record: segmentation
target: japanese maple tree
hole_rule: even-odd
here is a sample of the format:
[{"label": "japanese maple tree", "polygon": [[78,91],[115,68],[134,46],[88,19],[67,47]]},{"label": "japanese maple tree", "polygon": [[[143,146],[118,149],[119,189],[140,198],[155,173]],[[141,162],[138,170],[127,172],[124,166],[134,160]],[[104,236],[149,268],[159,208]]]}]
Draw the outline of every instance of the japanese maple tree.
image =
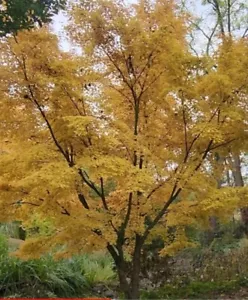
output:
[{"label": "japanese maple tree", "polygon": [[[82,1],[71,8],[72,20],[69,29],[70,37],[83,49],[80,56],[61,52],[56,37],[44,28],[31,31],[22,31],[14,38],[8,38],[1,43],[1,126],[0,189],[2,220],[19,219],[27,226],[35,213],[52,221],[55,227],[47,237],[26,240],[19,254],[28,257],[50,251],[55,245],[63,245],[55,250],[57,256],[69,256],[75,253],[105,248],[110,254],[115,262],[121,288],[127,299],[139,299],[139,280],[142,248],[158,236],[164,240],[164,248],[160,250],[162,256],[191,245],[184,231],[184,225],[208,221],[208,215],[217,214],[223,218],[238,205],[247,200],[245,189],[217,188],[213,169],[216,150],[225,152],[227,146],[244,141],[247,133],[247,104],[244,100],[247,94],[248,47],[245,40],[225,39],[213,57],[195,58],[189,51],[186,36],[187,29],[184,17],[180,15],[172,1],[140,1],[133,5],[126,5],[118,1],[98,1]],[[176,237],[171,245],[168,240],[168,229],[176,225]],[[212,68],[216,62],[218,67]]]}]

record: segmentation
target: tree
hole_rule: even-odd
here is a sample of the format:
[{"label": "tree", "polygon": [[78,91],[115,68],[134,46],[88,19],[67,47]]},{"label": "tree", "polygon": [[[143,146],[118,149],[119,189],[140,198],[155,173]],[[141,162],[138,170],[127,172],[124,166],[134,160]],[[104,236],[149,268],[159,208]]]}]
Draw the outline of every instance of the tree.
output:
[{"label": "tree", "polygon": [[[206,0],[201,2],[207,9],[205,10],[204,17],[195,17],[195,21],[190,20],[195,30],[191,35],[191,40],[196,47],[197,34],[199,39],[206,39],[206,47],[202,46],[201,49],[201,53],[205,47],[207,56],[217,47],[219,41],[229,37],[246,39],[248,34],[247,17],[248,7],[246,1],[238,0],[229,0],[225,1],[217,0]],[[237,144],[234,148],[230,147],[226,157],[222,157],[222,171],[219,175],[219,180],[223,181],[224,174],[227,174],[226,178],[229,185],[232,184],[237,187],[244,186],[244,182],[241,165],[242,163],[242,159],[247,151],[247,143],[240,143],[238,147]],[[248,227],[248,208],[244,206],[241,210],[242,221],[246,232]],[[244,104],[247,100],[247,95],[242,95]],[[199,54],[192,44],[193,53]],[[184,7],[187,11],[187,5],[184,1]],[[206,24],[210,24],[210,28],[206,25]],[[207,10],[208,14],[205,14]]]},{"label": "tree", "polygon": [[67,0],[4,0],[0,0],[0,35],[3,36],[7,34],[16,34],[20,30],[33,28],[37,24],[40,26],[51,21],[53,15],[57,14],[59,10],[64,8]]},{"label": "tree", "polygon": [[[223,219],[246,199],[245,189],[217,188],[213,169],[216,150],[225,152],[228,146],[237,144],[246,137],[247,124],[243,121],[248,111],[240,96],[247,93],[247,82],[248,48],[245,40],[224,40],[214,58],[218,68],[208,67],[209,73],[204,72],[209,64],[209,60],[196,58],[190,54],[185,37],[186,29],[183,17],[179,16],[172,1],[141,1],[136,4],[127,6],[116,1],[87,1],[77,4],[71,12],[73,19],[69,34],[83,49],[81,58],[60,52],[57,39],[44,28],[37,30],[20,32],[16,38],[9,38],[1,44],[2,63],[0,72],[1,98],[1,134],[4,138],[1,143],[0,178],[0,203],[2,220],[18,219],[28,226],[32,215],[36,213],[52,220],[56,231],[41,239],[27,239],[20,250],[21,256],[30,257],[54,249],[58,257],[104,247],[114,259],[121,288],[127,299],[139,299],[139,277],[141,266],[141,254],[145,246],[160,236],[165,243],[160,255],[166,255],[193,244],[186,237],[184,225],[208,222],[208,216],[215,214]],[[172,245],[169,236],[171,227],[176,228]]]},{"label": "tree", "polygon": [[182,0],[184,1],[178,1],[182,11],[189,13],[191,17],[187,20],[192,30],[189,32],[190,47],[197,56],[201,53],[212,54],[217,48],[223,37],[227,36],[231,36],[234,38],[247,38],[248,33],[247,18],[248,7],[246,1],[240,0],[203,0],[205,1],[198,0],[194,2],[194,6],[192,8],[192,2]]}]

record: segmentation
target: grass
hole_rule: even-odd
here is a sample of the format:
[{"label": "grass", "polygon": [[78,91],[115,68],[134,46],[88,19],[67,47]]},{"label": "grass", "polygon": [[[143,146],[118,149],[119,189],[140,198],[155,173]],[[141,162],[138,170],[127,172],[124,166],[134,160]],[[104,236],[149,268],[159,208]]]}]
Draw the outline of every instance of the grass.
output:
[{"label": "grass", "polygon": [[111,258],[107,255],[104,253],[98,253],[94,254],[86,254],[82,256],[78,256],[74,258],[74,263],[81,268],[81,271],[84,275],[89,285],[92,286],[97,283],[109,283],[116,279],[116,274],[113,270],[113,262]]},{"label": "grass", "polygon": [[109,257],[101,253],[90,255],[86,255],[76,256],[70,259],[56,261],[50,256],[45,256],[38,259],[25,261],[8,255],[8,246],[6,238],[0,235],[0,297],[82,297],[92,294],[92,287],[96,284],[106,284],[115,279],[115,274],[112,268],[112,262]]},{"label": "grass", "polygon": [[181,284],[168,284],[156,290],[152,291],[143,291],[141,299],[212,299],[210,298],[216,299],[216,296],[221,295],[227,295],[232,292],[236,291],[243,287],[248,287],[248,278],[245,277],[230,281],[204,282],[197,281],[195,282],[191,282],[182,286]]},{"label": "grass", "polygon": [[0,235],[6,235],[6,236],[18,239],[20,238],[19,235],[19,223],[17,222],[12,222],[8,223],[0,223]]}]

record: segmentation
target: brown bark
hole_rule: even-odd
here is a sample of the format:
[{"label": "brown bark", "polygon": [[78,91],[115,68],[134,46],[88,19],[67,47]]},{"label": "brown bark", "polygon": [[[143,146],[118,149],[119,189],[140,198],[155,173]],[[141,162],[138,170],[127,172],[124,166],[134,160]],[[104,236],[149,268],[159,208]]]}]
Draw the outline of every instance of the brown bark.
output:
[{"label": "brown bark", "polygon": [[131,280],[130,285],[131,283],[131,293],[133,298],[130,299],[139,299],[140,293],[140,279],[141,259],[141,251],[143,243],[140,235],[136,234],[136,240],[133,258],[132,269]]},{"label": "brown bark", "polygon": [[[121,292],[122,291],[124,293],[125,299],[139,299],[140,295],[140,276],[139,278],[140,272],[140,263],[141,255],[137,253],[136,255],[134,252],[133,262],[130,271],[127,267],[125,261],[119,262],[117,266],[117,271],[119,279]],[[131,276],[131,281],[130,278],[130,274]]]},{"label": "brown bark", "polygon": [[125,266],[123,264],[119,264],[121,265],[117,266],[119,280],[120,284],[120,288],[123,293],[124,293],[125,299],[133,299],[129,283],[128,282],[128,275],[126,270],[125,272]]},{"label": "brown bark", "polygon": [[124,293],[125,299],[139,299],[140,295],[140,281],[141,259],[141,252],[144,241],[140,235],[136,234],[135,245],[132,262],[128,268],[128,263],[125,260],[123,253],[123,244],[120,249],[120,244],[118,247],[118,252],[116,247],[109,245],[108,248],[109,252],[114,259],[117,270],[120,286],[121,291]]},{"label": "brown bark", "polygon": [[[209,223],[210,229],[206,234],[206,241],[208,245],[213,241],[217,234],[219,230],[219,225],[218,218],[215,216],[210,216],[209,219]],[[220,189],[222,187],[223,181],[223,171],[221,168],[220,172],[217,173],[216,184],[217,184],[217,188]],[[215,154],[215,158],[218,166],[223,166],[224,160],[224,159],[220,154],[216,152]]]},{"label": "brown bark", "polygon": [[232,172],[234,180],[235,185],[236,187],[240,187],[244,186],[244,183],[241,171],[241,163],[240,156],[236,154],[235,154],[231,157],[233,157],[232,164]]},{"label": "brown bark", "polygon": [[[240,156],[237,154],[233,154],[232,156],[231,163],[232,169],[232,173],[234,181],[235,187],[243,187],[244,185],[244,181],[242,176],[241,167],[241,163]],[[247,234],[248,230],[248,207],[245,207],[241,208],[241,220],[244,226],[245,231]]]}]

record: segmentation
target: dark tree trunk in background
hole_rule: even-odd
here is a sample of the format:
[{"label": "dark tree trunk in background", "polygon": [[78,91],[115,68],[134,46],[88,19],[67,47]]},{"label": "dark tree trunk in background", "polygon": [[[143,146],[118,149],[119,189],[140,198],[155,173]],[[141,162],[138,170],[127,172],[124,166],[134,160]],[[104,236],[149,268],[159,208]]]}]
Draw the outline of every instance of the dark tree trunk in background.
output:
[{"label": "dark tree trunk in background", "polygon": [[[209,219],[209,223],[210,231],[209,229],[206,233],[206,239],[207,245],[210,245],[211,243],[218,234],[219,230],[219,222],[217,217],[215,216],[210,216]],[[223,181],[223,173],[221,170],[220,172],[221,173],[217,172],[216,182],[218,190],[219,189],[222,187]],[[215,159],[218,165],[222,167],[224,163],[224,157],[220,156],[220,154],[216,152],[215,155]],[[222,168],[221,169],[222,171]]]},{"label": "dark tree trunk in background", "polygon": [[19,226],[19,237],[21,240],[25,240],[26,238],[26,231],[21,227],[23,226]]},{"label": "dark tree trunk in background", "polygon": [[244,186],[244,183],[241,171],[241,163],[240,156],[235,154],[234,156],[233,154],[232,165],[232,172],[234,180],[235,185],[236,187],[240,187]]},{"label": "dark tree trunk in background", "polygon": [[[239,155],[237,154],[233,154],[232,157],[231,161],[232,163],[232,173],[235,187],[242,187],[244,186],[244,182],[241,170],[241,160]],[[241,218],[242,224],[244,228],[245,233],[248,234],[248,207],[244,207],[240,209],[241,213]]]}]

